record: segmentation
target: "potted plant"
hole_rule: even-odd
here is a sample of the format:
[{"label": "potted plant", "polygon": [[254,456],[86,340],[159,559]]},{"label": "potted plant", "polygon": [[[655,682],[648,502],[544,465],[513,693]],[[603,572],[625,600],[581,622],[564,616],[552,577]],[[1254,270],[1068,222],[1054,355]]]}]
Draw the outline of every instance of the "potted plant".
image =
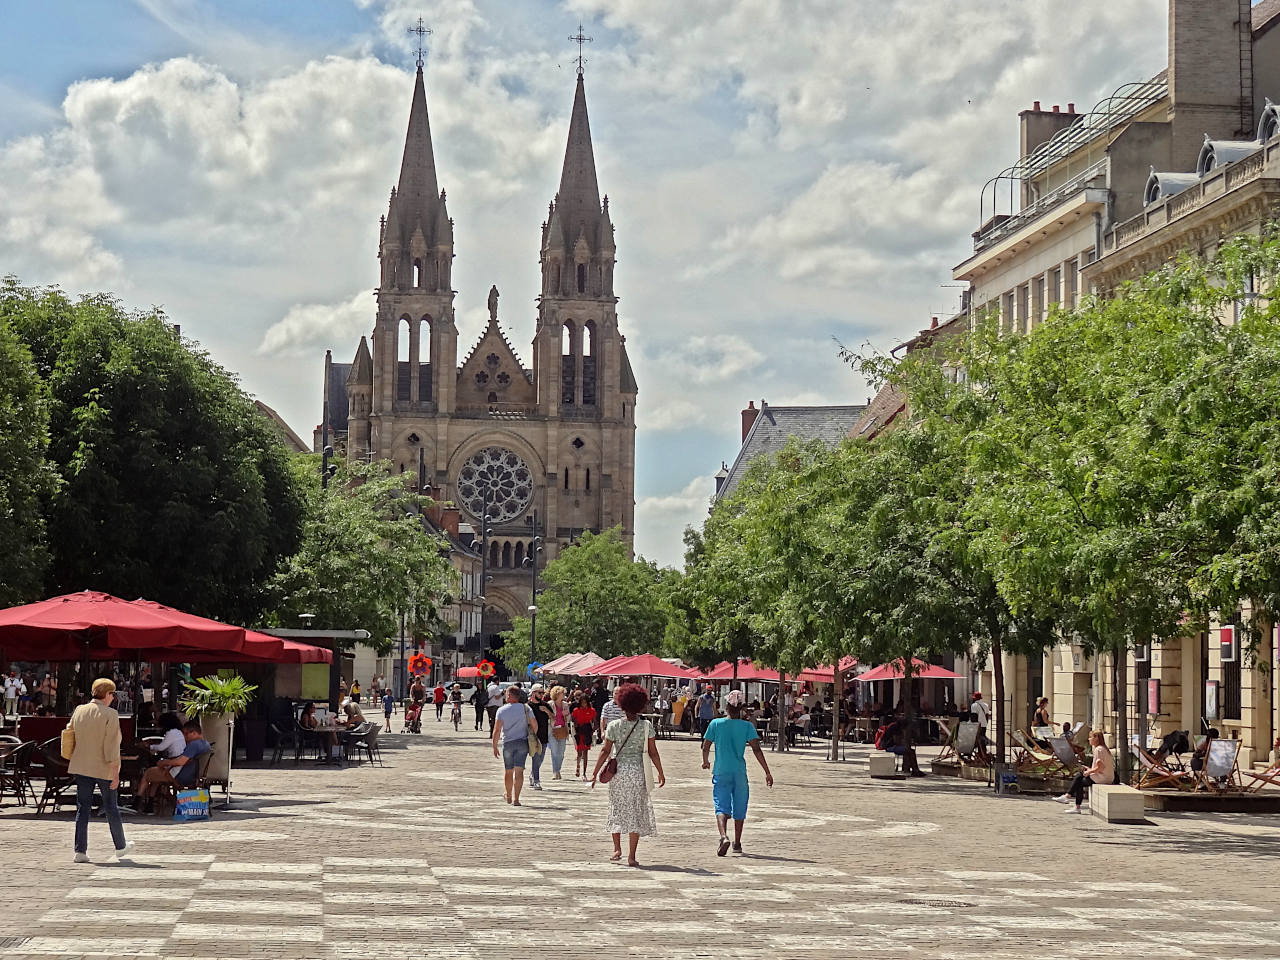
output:
[{"label": "potted plant", "polygon": [[249,684],[241,676],[233,674],[229,676],[211,675],[200,677],[193,682],[184,684],[185,691],[179,702],[179,707],[187,717],[199,719],[204,736],[212,748],[212,757],[206,772],[206,780],[223,784],[230,793],[230,773],[235,717],[244,714],[257,687]]}]

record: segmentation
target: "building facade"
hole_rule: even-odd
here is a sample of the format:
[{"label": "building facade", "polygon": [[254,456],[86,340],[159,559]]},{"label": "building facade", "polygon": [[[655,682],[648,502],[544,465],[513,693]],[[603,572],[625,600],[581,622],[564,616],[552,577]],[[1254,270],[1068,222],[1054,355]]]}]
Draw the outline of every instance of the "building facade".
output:
[{"label": "building facade", "polygon": [[[1034,105],[1019,115],[1019,159],[990,179],[982,190],[973,254],[953,270],[954,279],[965,282],[971,317],[996,316],[1003,330],[1029,334],[1056,304],[1074,308],[1085,293],[1108,294],[1125,280],[1153,270],[1183,250],[1210,254],[1222,238],[1261,226],[1277,215],[1277,114],[1267,97],[1280,97],[1280,0],[1169,0],[1168,67],[1152,78],[1126,84],[1086,113]],[[1126,700],[1130,731],[1201,730],[1205,721],[1242,740],[1241,764],[1266,759],[1280,716],[1268,671],[1220,655],[1217,625],[1210,631],[1130,657]],[[1086,720],[1112,731],[1116,700],[1109,659],[1088,657],[1080,647],[1066,642],[1039,658],[1005,657],[1006,717],[1010,728],[1027,728],[1036,698],[1047,695],[1055,720]],[[994,690],[990,663],[979,670],[978,682],[989,697]],[[1274,661],[1274,641],[1267,636],[1257,658],[1265,665]]]},{"label": "building facade", "polygon": [[401,168],[381,225],[376,315],[371,336],[360,341],[351,364],[333,364],[326,389],[330,428],[350,458],[389,461],[396,472],[417,472],[419,487],[460,508],[463,525],[485,549],[484,622],[469,653],[492,649],[500,632],[528,610],[531,578],[526,559],[538,555],[534,538],[541,538],[543,564],[584,532],[620,526],[628,543],[634,534],[634,442],[637,389],[619,322],[614,284],[615,244],[608,199],[599,193],[582,72],[578,72],[560,183],[537,238],[542,281],[530,366],[526,366],[499,323],[498,287],[488,290],[489,326],[464,355],[459,354],[451,273],[454,254],[454,226],[437,180],[422,66],[418,65]]}]

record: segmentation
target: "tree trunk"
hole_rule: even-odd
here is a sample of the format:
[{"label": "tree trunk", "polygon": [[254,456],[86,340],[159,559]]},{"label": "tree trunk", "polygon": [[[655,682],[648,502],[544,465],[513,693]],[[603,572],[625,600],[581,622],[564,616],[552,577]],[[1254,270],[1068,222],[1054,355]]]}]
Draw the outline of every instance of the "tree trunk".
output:
[{"label": "tree trunk", "polygon": [[1123,648],[1113,654],[1113,703],[1115,707],[1117,719],[1115,745],[1115,756],[1118,775],[1121,783],[1128,784],[1130,774],[1130,759],[1127,708],[1127,650]]},{"label": "tree trunk", "polygon": [[785,691],[786,687],[786,673],[780,669],[779,676],[777,723],[778,729],[775,744],[775,752],[783,752],[787,751],[786,736],[786,730],[789,720]]},{"label": "tree trunk", "polygon": [[1002,638],[998,632],[993,632],[991,654],[993,662],[993,678],[994,684],[993,699],[995,734],[994,741],[996,762],[1001,763],[1005,762],[1005,685],[1003,669]]},{"label": "tree trunk", "polygon": [[829,756],[829,761],[837,761],[839,757],[839,739],[841,708],[843,696],[843,676],[839,663],[839,658],[837,655],[833,673],[834,696],[831,723],[831,742]]}]

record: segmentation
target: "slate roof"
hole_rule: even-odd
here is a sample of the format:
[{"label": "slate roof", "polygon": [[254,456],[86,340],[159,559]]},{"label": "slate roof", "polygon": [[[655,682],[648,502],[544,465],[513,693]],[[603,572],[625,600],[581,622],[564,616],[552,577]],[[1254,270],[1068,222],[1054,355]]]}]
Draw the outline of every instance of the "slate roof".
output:
[{"label": "slate roof", "polygon": [[346,434],[348,427],[349,399],[347,389],[347,379],[353,364],[332,362],[330,370],[329,395],[329,427],[332,432]]},{"label": "slate roof", "polygon": [[819,440],[833,446],[848,434],[865,409],[866,405],[832,406],[771,406],[762,401],[760,410],[716,498],[719,499],[732,494],[749,464],[759,456],[777,452],[793,437],[803,440]]},{"label": "slate roof", "polygon": [[849,434],[853,438],[870,439],[886,428],[906,407],[906,395],[891,383],[887,383],[880,389],[854,425]]},{"label": "slate roof", "polygon": [[1262,0],[1251,8],[1251,27],[1255,38],[1271,27],[1280,15],[1280,0]]}]

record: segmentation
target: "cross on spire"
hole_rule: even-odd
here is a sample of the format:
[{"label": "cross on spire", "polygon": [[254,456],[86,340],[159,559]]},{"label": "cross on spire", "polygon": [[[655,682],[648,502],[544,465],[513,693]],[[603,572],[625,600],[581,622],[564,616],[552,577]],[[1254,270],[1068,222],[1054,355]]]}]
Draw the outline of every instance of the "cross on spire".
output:
[{"label": "cross on spire", "polygon": [[577,58],[577,75],[582,76],[584,72],[584,65],[586,61],[583,55],[584,44],[593,41],[592,37],[585,36],[583,26],[580,22],[577,34],[567,38],[572,42],[577,43],[579,50]]},{"label": "cross on spire", "polygon": [[425,60],[425,38],[433,33],[431,29],[425,26],[423,18],[419,17],[416,26],[408,28],[407,33],[417,35],[418,39],[417,60],[416,62],[419,69],[423,68]]}]

